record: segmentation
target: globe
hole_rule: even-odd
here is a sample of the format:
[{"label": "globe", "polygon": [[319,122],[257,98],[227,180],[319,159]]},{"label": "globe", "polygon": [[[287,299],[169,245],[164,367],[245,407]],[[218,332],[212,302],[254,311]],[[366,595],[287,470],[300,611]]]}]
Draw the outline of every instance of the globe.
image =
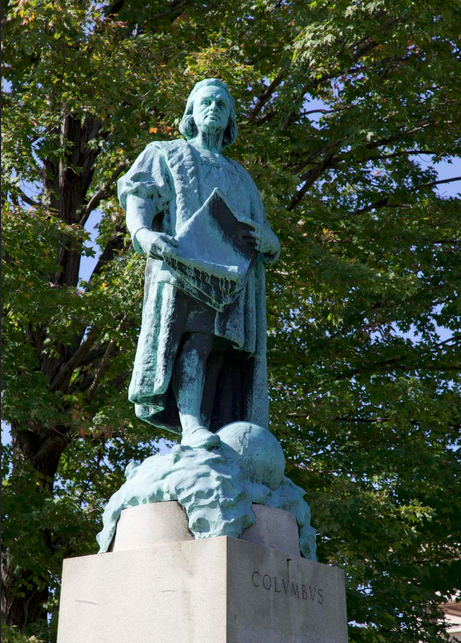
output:
[{"label": "globe", "polygon": [[279,442],[269,430],[255,424],[247,422],[234,422],[223,427],[217,432],[223,445],[226,445],[227,454],[238,462],[250,481],[264,484],[273,490],[277,489],[281,484],[285,468],[285,460],[282,448]]}]

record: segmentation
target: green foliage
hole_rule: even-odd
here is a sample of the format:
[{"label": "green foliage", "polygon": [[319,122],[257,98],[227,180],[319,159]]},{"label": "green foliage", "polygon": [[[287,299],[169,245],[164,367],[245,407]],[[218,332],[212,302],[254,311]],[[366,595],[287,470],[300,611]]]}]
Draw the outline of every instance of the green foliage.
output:
[{"label": "green foliage", "polygon": [[[115,180],[150,140],[174,139],[190,87],[203,77],[218,76],[228,83],[238,105],[240,135],[229,153],[249,170],[260,188],[271,224],[283,244],[282,260],[268,273],[268,304],[271,429],[284,444],[291,478],[305,488],[320,535],[319,560],[343,566],[347,576],[351,643],[444,641],[438,604],[455,591],[459,577],[461,384],[460,377],[460,197],[445,196],[437,181],[437,161],[451,162],[461,154],[460,6],[449,2],[319,0],[191,2],[121,0],[112,8],[106,3],[11,0],[3,18],[4,31],[3,228],[3,309],[4,419],[12,425],[13,444],[4,450],[4,555],[8,621],[41,636],[46,611],[56,611],[62,557],[93,552],[103,504],[122,480],[124,465],[155,452],[157,436],[135,419],[125,396],[140,321],[143,262],[132,253],[115,196]],[[93,253],[85,224],[96,206],[101,212],[97,238],[103,253],[88,284],[77,280],[80,257]],[[24,602],[31,599],[29,617],[25,617]]]},{"label": "green foliage", "polygon": [[16,626],[12,626],[2,625],[2,635],[4,638],[5,643],[44,643],[44,639],[38,638],[35,635],[29,636],[20,632]]}]

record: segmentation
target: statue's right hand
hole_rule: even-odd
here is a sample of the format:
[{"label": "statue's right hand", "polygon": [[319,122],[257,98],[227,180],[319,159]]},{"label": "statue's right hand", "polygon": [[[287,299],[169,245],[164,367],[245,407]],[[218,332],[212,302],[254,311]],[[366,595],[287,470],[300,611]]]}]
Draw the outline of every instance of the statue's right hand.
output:
[{"label": "statue's right hand", "polygon": [[176,254],[174,251],[178,244],[177,240],[173,237],[164,233],[155,232],[143,227],[136,234],[136,240],[139,244],[146,255],[155,258],[162,258],[166,255]]}]

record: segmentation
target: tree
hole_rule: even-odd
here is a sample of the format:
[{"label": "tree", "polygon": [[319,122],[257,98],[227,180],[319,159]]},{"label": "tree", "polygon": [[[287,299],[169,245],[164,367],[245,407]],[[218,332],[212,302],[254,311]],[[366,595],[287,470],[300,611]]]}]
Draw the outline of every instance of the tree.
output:
[{"label": "tree", "polygon": [[[94,552],[102,506],[122,480],[124,464],[155,452],[159,435],[136,420],[125,397],[141,310],[142,260],[132,253],[115,195],[116,180],[151,139],[174,139],[188,92],[199,78],[220,77],[230,85],[240,113],[240,138],[228,153],[246,166],[260,187],[271,223],[283,243],[283,257],[268,276],[271,429],[282,442],[287,455],[289,477],[305,488],[319,535],[319,560],[344,566],[347,578],[351,642],[444,641],[438,604],[457,587],[461,501],[456,489],[460,468],[460,198],[443,196],[438,187],[461,177],[438,178],[435,164],[460,155],[460,8],[455,2],[394,0],[241,1],[123,0],[108,2],[11,0],[3,17],[5,47],[3,228],[4,232],[3,323],[4,419],[11,424],[12,444],[4,450],[4,537],[2,606],[6,624],[53,639],[55,618],[48,627],[46,613],[55,614],[62,557]],[[82,257],[92,253],[85,225],[95,208],[101,211],[98,242],[103,251],[88,283],[78,279]]]}]

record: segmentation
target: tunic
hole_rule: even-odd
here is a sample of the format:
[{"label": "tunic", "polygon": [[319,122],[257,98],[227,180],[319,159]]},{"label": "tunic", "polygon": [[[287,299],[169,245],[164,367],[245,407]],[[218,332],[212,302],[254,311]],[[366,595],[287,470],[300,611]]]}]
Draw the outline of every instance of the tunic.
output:
[{"label": "tunic", "polygon": [[245,287],[236,300],[221,313],[179,291],[176,276],[161,259],[148,258],[146,264],[144,300],[142,322],[129,394],[130,401],[134,403],[136,416],[156,426],[181,434],[179,416],[171,385],[171,377],[179,345],[184,332],[196,331],[210,333],[227,348],[225,360],[218,383],[211,429],[215,430],[228,422],[244,420],[267,427],[268,411],[264,264],[276,260],[279,254],[279,243],[268,226],[258,190],[246,170],[236,162],[221,155],[200,150],[183,140],[169,142],[154,142],[148,146],[118,183],[119,201],[125,210],[127,196],[131,194],[147,199],[151,212],[133,210],[127,213],[127,224],[137,252],[143,252],[136,242],[135,235],[140,228],[148,228],[174,236],[217,187],[239,220],[253,220],[265,228],[272,247],[260,255],[250,274]]}]

